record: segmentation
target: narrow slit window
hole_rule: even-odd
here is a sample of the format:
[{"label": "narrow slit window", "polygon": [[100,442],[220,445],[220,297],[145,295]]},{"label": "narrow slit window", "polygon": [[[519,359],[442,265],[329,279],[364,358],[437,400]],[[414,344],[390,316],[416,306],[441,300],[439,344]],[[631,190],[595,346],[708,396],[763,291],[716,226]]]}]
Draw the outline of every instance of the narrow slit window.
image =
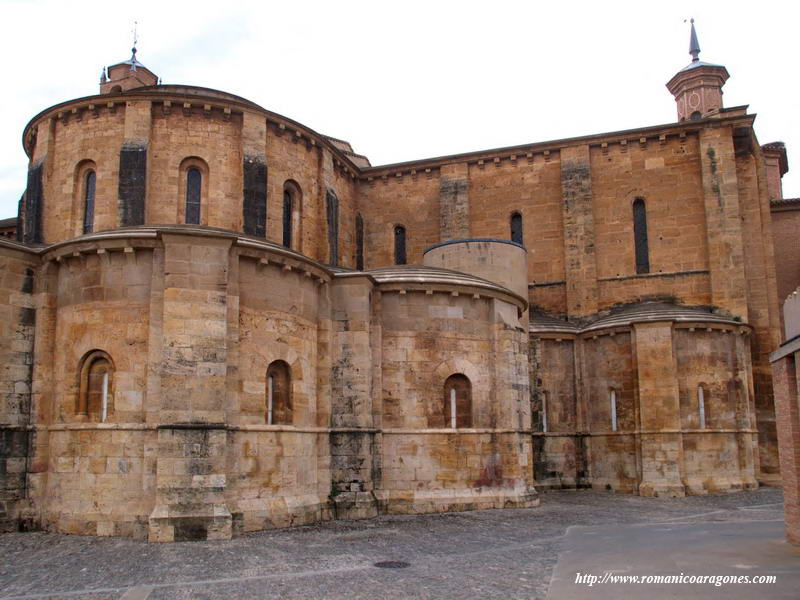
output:
[{"label": "narrow slit window", "polygon": [[522,215],[518,212],[514,212],[511,216],[510,222],[511,234],[511,240],[516,243],[522,245],[523,243],[523,228]]},{"label": "narrow slit window", "polygon": [[338,266],[339,262],[339,238],[339,229],[338,198],[333,190],[328,190],[326,196],[326,204],[328,231],[329,255],[329,264],[332,266]]},{"label": "narrow slit window", "polygon": [[617,413],[617,401],[616,392],[613,388],[610,391],[610,405],[611,427],[612,431],[616,432],[618,428]]},{"label": "narrow slit window", "polygon": [[701,429],[706,429],[706,421],[705,398],[705,391],[703,386],[699,386],[697,392],[698,405],[699,427]]},{"label": "narrow slit window", "polygon": [[646,207],[643,199],[637,198],[633,204],[633,218],[636,272],[638,274],[648,274],[650,270]]},{"label": "narrow slit window", "polygon": [[267,410],[266,423],[272,426],[273,422],[274,394],[274,375],[269,375],[267,379]]},{"label": "narrow slit window", "polygon": [[399,225],[394,228],[395,263],[396,265],[401,265],[407,264],[406,247],[406,231],[405,227]]},{"label": "narrow slit window", "polygon": [[267,371],[266,383],[265,422],[269,424],[292,424],[293,420],[291,392],[291,373],[289,365],[280,359],[270,364]]},{"label": "narrow slit window", "polygon": [[192,167],[187,170],[186,179],[186,193],[185,220],[186,224],[200,224],[201,203],[202,181],[202,175],[200,170]]},{"label": "narrow slit window", "polygon": [[362,214],[357,214],[356,219],[356,270],[364,270],[364,224]]},{"label": "narrow slit window", "polygon": [[95,171],[91,170],[85,174],[84,189],[84,210],[83,233],[90,233],[93,231],[96,184],[96,175]]},{"label": "narrow slit window", "polygon": [[546,433],[548,430],[548,392],[542,392],[542,406],[541,410],[542,420],[542,432]]},{"label": "narrow slit window", "polygon": [[444,387],[444,424],[446,428],[454,429],[461,428],[467,428],[472,426],[471,382],[464,374],[454,374],[447,378]]},{"label": "narrow slit window", "polygon": [[292,245],[292,226],[293,204],[293,196],[291,190],[285,188],[283,199],[283,246],[290,249]]}]

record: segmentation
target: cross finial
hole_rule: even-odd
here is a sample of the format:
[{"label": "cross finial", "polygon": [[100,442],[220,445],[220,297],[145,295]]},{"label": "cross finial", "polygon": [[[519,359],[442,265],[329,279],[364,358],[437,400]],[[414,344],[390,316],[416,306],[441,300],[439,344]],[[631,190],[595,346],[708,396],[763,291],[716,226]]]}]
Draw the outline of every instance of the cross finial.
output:
[{"label": "cross finial", "polygon": [[690,20],[691,24],[690,41],[690,45],[689,52],[692,57],[692,62],[698,62],[699,58],[700,48],[694,24],[694,20],[692,17]]}]

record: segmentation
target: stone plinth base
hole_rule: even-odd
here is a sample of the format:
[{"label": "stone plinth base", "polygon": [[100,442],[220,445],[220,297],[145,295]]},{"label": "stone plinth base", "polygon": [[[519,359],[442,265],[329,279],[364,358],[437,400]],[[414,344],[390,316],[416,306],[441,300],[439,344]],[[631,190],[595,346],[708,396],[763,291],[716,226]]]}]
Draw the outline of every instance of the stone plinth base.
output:
[{"label": "stone plinth base", "polygon": [[508,508],[531,508],[539,505],[538,492],[532,487],[524,488],[472,488],[406,491],[384,491],[376,492],[382,514],[418,514]]},{"label": "stone plinth base", "polygon": [[334,512],[337,519],[352,520],[373,518],[379,515],[378,503],[374,494],[370,492],[341,492],[333,499],[334,507]]},{"label": "stone plinth base", "polygon": [[758,489],[759,485],[757,481],[753,478],[731,478],[725,479],[719,478],[715,478],[711,483],[707,480],[693,479],[688,479],[685,485],[686,491],[686,495],[702,495],[722,493],[733,493],[741,491],[752,490]]},{"label": "stone plinth base", "polygon": [[148,542],[163,542],[205,540],[217,540],[232,539],[232,515],[225,505],[202,505],[178,507],[157,506],[149,519]]},{"label": "stone plinth base", "polygon": [[249,532],[306,525],[317,522],[330,520],[334,519],[332,505],[328,498],[315,495],[302,495],[270,498],[232,499],[228,501],[233,517],[233,536]]},{"label": "stone plinth base", "polygon": [[666,497],[673,498],[686,496],[686,488],[681,484],[658,482],[642,482],[639,486],[639,495],[646,497]]}]

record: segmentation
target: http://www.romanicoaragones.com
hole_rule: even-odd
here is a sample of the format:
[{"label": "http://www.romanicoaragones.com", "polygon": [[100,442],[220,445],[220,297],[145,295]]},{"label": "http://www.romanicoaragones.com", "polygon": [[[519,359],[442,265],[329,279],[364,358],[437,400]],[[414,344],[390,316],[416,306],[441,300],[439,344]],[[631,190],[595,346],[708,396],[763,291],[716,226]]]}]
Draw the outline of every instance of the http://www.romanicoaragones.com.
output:
[{"label": "http://www.romanicoaragones.com", "polygon": [[777,579],[775,575],[698,575],[681,573],[674,575],[624,575],[607,571],[600,575],[585,573],[576,573],[574,584],[581,584],[589,586],[608,584],[691,584],[712,585],[719,588],[724,585],[745,584],[775,584]]}]

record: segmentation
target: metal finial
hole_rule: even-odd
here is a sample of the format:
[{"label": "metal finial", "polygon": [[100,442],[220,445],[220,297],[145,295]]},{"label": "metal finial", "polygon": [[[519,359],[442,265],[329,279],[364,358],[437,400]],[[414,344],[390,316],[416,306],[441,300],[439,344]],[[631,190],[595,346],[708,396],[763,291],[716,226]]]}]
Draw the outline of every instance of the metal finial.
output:
[{"label": "metal finial", "polygon": [[696,62],[700,60],[699,59],[700,48],[694,24],[694,18],[690,19],[691,25],[690,41],[690,45],[689,52],[692,57],[692,62]]},{"label": "metal finial", "polygon": [[138,36],[137,32],[138,26],[138,22],[136,21],[134,22],[133,37],[133,46],[131,50],[132,54],[130,71],[137,71],[136,67],[137,61],[136,56],[137,50]]},{"label": "metal finial", "polygon": [[107,74],[106,67],[103,67],[101,74],[100,82],[102,83],[106,83],[107,81]]}]

